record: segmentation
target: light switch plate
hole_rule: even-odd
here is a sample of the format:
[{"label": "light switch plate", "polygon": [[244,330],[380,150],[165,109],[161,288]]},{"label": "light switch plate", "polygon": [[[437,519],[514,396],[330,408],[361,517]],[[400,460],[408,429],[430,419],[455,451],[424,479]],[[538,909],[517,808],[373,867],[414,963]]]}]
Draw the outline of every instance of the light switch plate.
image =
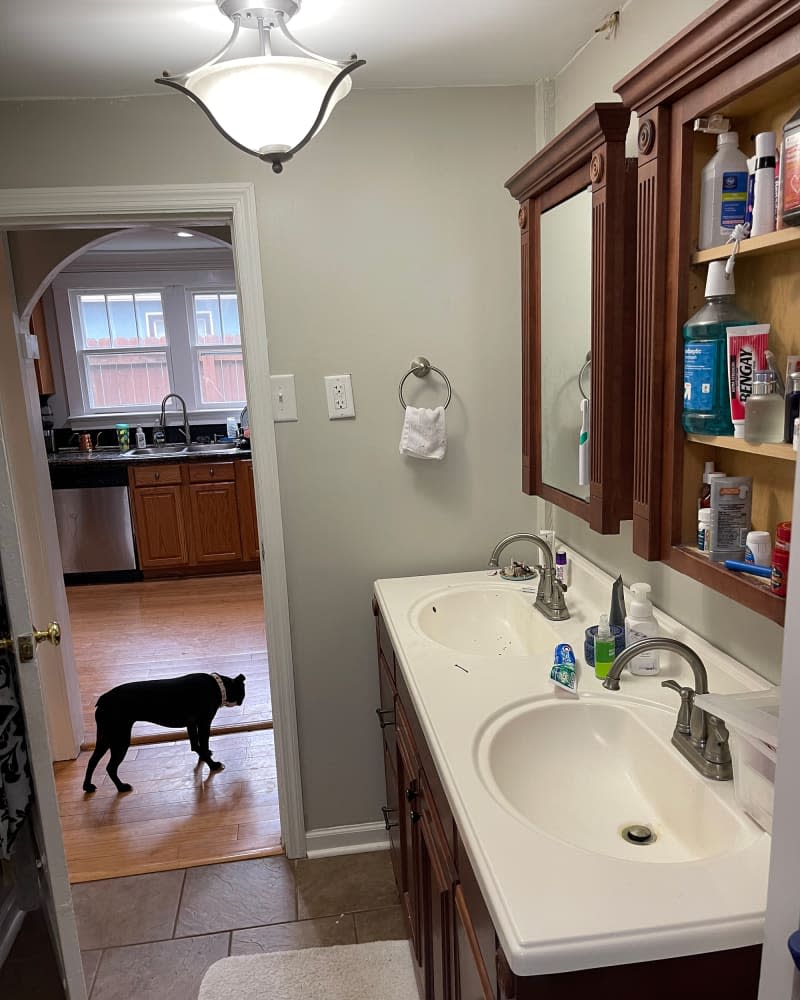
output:
[{"label": "light switch plate", "polygon": [[270,379],[271,383],[271,390],[273,418],[275,422],[298,421],[297,412],[294,375],[289,373],[284,375],[272,375]]},{"label": "light switch plate", "polygon": [[351,374],[333,375],[324,377],[329,419],[355,418],[355,412]]}]

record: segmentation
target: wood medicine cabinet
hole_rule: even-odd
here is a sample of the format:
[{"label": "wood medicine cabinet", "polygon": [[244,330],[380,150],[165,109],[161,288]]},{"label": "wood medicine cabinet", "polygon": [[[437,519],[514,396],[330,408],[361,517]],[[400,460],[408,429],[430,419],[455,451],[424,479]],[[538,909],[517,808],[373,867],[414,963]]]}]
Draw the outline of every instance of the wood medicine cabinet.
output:
[{"label": "wood medicine cabinet", "polygon": [[[704,462],[714,460],[717,471],[754,477],[752,528],[774,533],[777,522],[791,519],[796,454],[789,445],[752,445],[741,439],[685,434],[681,425],[683,398],[683,324],[702,304],[708,261],[728,258],[731,247],[698,251],[700,172],[715,150],[716,137],[694,130],[695,120],[718,112],[728,119],[746,156],[752,154],[754,134],[772,129],[780,143],[783,125],[800,106],[800,4],[758,0],[728,0],[713,7],[614,88],[638,116],[638,226],[636,342],[636,430],[633,495],[633,551],[646,559],[657,559],[775,621],[783,623],[785,600],[770,592],[768,581],[729,571],[696,548],[696,504]],[[800,354],[800,329],[796,320],[800,296],[800,229],[786,228],[742,242],[735,267],[736,301],[760,322],[771,324],[770,346],[782,371],[789,355]]]},{"label": "wood medicine cabinet", "polygon": [[[625,141],[631,113],[621,103],[595,104],[509,179],[505,186],[519,203],[521,244],[523,410],[523,489],[583,518],[598,533],[618,533],[620,521],[631,518],[633,423],[633,387],[636,160],[625,160]],[[589,442],[588,475],[579,483],[579,435],[581,427],[581,399],[589,396]]]}]

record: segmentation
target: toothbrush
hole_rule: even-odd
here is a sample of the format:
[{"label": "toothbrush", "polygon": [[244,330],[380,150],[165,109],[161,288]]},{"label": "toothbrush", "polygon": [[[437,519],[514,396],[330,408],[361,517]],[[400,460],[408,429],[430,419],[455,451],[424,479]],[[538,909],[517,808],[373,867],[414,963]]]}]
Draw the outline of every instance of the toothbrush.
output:
[{"label": "toothbrush", "polygon": [[579,437],[578,458],[578,485],[583,486],[589,485],[589,401],[583,398],[580,405],[581,417],[581,424]]}]

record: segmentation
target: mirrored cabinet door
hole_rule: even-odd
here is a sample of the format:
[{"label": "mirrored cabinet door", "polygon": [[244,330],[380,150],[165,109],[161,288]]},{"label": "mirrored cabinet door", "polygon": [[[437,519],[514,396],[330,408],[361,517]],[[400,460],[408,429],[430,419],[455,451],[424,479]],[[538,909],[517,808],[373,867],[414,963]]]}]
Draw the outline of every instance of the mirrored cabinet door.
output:
[{"label": "mirrored cabinet door", "polygon": [[514,175],[505,185],[519,202],[522,262],[523,446],[523,488],[584,519],[599,533],[617,533],[621,521],[631,517],[632,478],[636,211],[635,161],[625,160],[625,139],[631,113],[621,104],[595,104]]}]

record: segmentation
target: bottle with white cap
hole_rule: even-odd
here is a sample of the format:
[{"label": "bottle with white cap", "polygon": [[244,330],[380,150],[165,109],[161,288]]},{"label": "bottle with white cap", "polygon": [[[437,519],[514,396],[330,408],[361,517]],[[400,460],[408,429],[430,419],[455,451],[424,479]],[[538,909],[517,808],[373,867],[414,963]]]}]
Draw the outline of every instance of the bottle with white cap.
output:
[{"label": "bottle with white cap", "polygon": [[704,249],[724,245],[737,224],[743,224],[745,220],[748,180],[747,158],[738,147],[738,135],[735,131],[718,134],[716,152],[702,170],[701,179],[699,248]]},{"label": "bottle with white cap", "polygon": [[[625,622],[625,634],[626,648],[645,639],[659,636],[659,630],[648,595],[651,589],[650,584],[638,583],[631,586],[633,598]],[[632,674],[644,676],[657,674],[660,668],[658,651],[648,651],[638,655],[631,661],[630,668]]]},{"label": "bottle with white cap", "polygon": [[776,145],[775,133],[770,131],[757,134],[755,138],[756,154],[754,191],[752,221],[750,236],[757,236],[774,231],[776,222],[775,185]]}]

